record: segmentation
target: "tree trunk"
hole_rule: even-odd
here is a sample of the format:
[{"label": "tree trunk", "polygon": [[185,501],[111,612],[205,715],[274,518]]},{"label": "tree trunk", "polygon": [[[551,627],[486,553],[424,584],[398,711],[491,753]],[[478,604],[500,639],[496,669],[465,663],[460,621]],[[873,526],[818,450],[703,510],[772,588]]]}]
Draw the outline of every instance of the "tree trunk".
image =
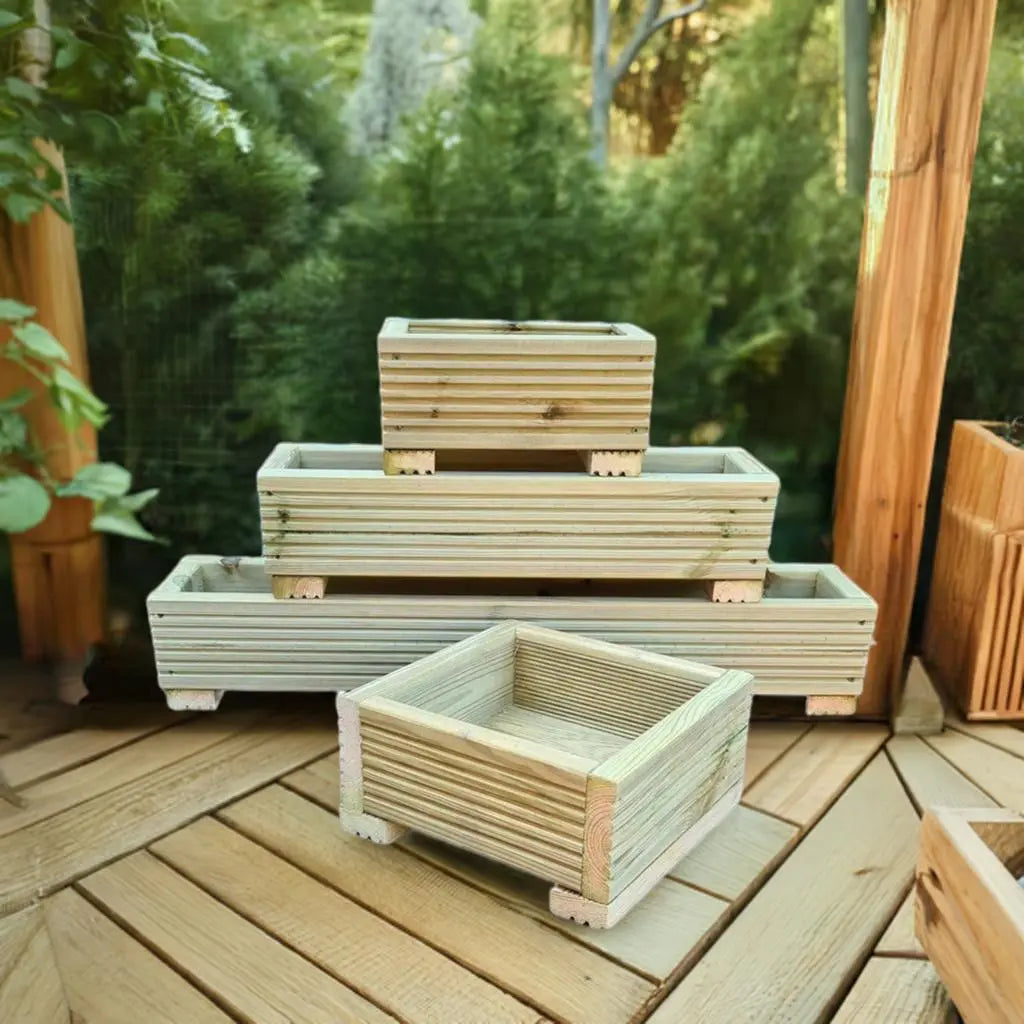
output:
[{"label": "tree trunk", "polygon": [[869,101],[869,68],[870,24],[868,0],[840,0],[842,7],[842,66],[845,133],[845,183],[847,192],[864,197],[866,193],[869,169],[872,125]]},{"label": "tree trunk", "polygon": [[593,0],[592,64],[591,155],[597,167],[605,167],[607,160],[610,112],[614,87],[609,60],[610,20],[609,0]]}]

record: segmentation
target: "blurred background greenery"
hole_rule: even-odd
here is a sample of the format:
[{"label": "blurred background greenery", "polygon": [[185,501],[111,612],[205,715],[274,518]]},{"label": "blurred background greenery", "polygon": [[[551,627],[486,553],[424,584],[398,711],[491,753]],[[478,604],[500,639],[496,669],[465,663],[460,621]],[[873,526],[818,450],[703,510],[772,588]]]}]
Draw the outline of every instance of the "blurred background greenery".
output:
[{"label": "blurred background greenery", "polygon": [[[588,120],[592,0],[147,0],[53,2],[54,18],[136,19],[158,44],[180,47],[226,93],[201,103],[187,90],[150,88],[143,105],[111,103],[103,118],[72,123],[64,136],[84,290],[93,384],[114,415],[101,435],[101,454],[128,467],[138,486],[161,488],[143,519],[172,543],[166,548],[111,541],[112,600],[135,610],[177,557],[188,551],[246,555],[260,549],[254,471],[278,439],[373,442],[379,435],[374,337],[385,315],[631,320],[658,336],[653,438],[658,444],[723,443],[746,445],[784,480],[773,554],[778,559],[825,560],[862,212],[861,189],[845,186],[840,0],[718,0],[655,34],[613,92],[608,167],[591,160]],[[938,481],[952,418],[1005,418],[1024,410],[1024,2],[1001,3],[971,204],[940,434]],[[611,10],[613,54],[627,42],[645,0],[620,0]],[[882,0],[863,1],[870,14],[867,63],[873,95],[884,16]],[[10,587],[0,580],[3,635],[14,643]],[[238,115],[234,131],[211,130],[211,105]]]}]

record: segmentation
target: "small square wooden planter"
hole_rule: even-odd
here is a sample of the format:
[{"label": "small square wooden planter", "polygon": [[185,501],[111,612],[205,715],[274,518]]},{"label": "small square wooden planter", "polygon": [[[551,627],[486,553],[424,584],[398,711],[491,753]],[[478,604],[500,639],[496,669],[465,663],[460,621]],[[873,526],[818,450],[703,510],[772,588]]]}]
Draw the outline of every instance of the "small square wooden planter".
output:
[{"label": "small square wooden planter", "polygon": [[641,454],[648,444],[655,349],[655,337],[631,324],[540,321],[514,322],[491,320],[419,320],[388,318],[378,337],[382,430],[386,469],[395,472],[432,472],[436,450],[578,450],[584,452],[591,472],[634,475],[640,471]]},{"label": "small square wooden planter", "polygon": [[1024,719],[1024,452],[996,433],[999,424],[957,420],[954,429],[945,484],[924,643],[926,660],[969,719]]},{"label": "small square wooden planter", "polygon": [[1024,873],[1024,817],[1014,811],[989,809],[971,810],[934,809],[924,814],[916,884],[915,933],[967,1024],[1018,1024],[1024,1020],[1024,890],[1017,881]]},{"label": "small square wooden planter", "polygon": [[514,622],[507,621],[338,698],[341,776],[341,822],[346,831],[380,842],[393,842],[407,827],[553,882],[549,906],[554,914],[600,927],[611,927],[738,803],[742,785],[753,677]]}]

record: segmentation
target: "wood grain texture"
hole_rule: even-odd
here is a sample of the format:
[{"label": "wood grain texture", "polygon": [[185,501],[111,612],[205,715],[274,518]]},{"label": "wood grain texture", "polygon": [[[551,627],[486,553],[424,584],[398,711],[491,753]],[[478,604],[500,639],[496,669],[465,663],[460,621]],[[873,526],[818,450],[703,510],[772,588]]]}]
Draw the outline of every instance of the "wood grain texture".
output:
[{"label": "wood grain texture", "polygon": [[1017,880],[978,834],[979,823],[989,823],[1008,829],[1019,858],[1024,864],[1024,817],[1011,812],[984,809],[965,811],[942,809],[924,815],[917,875],[916,934],[964,1019],[1006,1024],[1024,1019],[1024,973],[1019,968],[1024,959],[1024,892]]},{"label": "wood grain texture", "polygon": [[777,815],[798,825],[806,826],[813,822],[886,740],[888,732],[885,728],[862,724],[816,725],[807,732],[746,791],[743,801],[749,806]]},{"label": "wood grain texture", "polygon": [[934,806],[963,807],[984,807],[993,805],[994,801],[922,739],[918,737],[898,736],[889,740],[886,749],[919,812]]},{"label": "wood grain texture", "polygon": [[946,728],[968,735],[1024,759],[1024,729],[1007,724],[967,722],[952,714],[946,717]]},{"label": "wood grain texture", "polygon": [[240,916],[144,850],[124,858],[81,881],[79,885],[99,906],[149,945],[199,987],[213,992],[233,1015],[252,1020],[282,1021],[299,1020],[313,1024],[328,1024],[395,1021],[394,1018]]},{"label": "wood grain texture", "polygon": [[46,922],[70,1006],[80,1021],[107,1024],[138,1024],[142,1021],[164,1024],[230,1024],[231,1019],[180,975],[70,887],[55,894],[44,902]]},{"label": "wood grain texture", "polygon": [[545,597],[532,590],[503,594],[497,581],[478,588],[452,584],[448,589],[373,581],[358,589],[329,591],[321,601],[274,601],[261,558],[222,562],[214,556],[185,558],[149,598],[149,618],[161,687],[227,690],[340,690],[359,686],[504,620],[513,619],[669,655],[753,673],[756,693],[764,695],[856,694],[861,686],[875,620],[875,604],[831,565],[771,565],[764,600],[751,604],[713,604],[696,585],[684,584],[681,596],[652,596],[652,585],[626,596],[593,592],[593,588],[548,583]]},{"label": "wood grain texture", "polygon": [[874,957],[868,961],[849,994],[832,1020],[832,1024],[953,1024],[957,1017],[947,994],[933,967],[926,961]]},{"label": "wood grain texture", "polygon": [[403,1021],[419,1024],[446,1024],[461,1017],[471,1020],[535,1022],[537,1013],[423,943],[356,904],[230,828],[208,817],[158,841],[151,850],[159,857],[222,902]]},{"label": "wood grain texture", "polygon": [[925,958],[924,950],[914,932],[915,894],[913,887],[883,934],[875,948],[875,956],[882,955],[906,958]]},{"label": "wood grain texture", "polygon": [[943,495],[932,585],[924,633],[924,653],[967,715],[986,712],[994,716],[1024,718],[1024,611],[1024,453],[994,432],[1001,425],[969,421],[955,422]]},{"label": "wood grain texture", "polygon": [[892,728],[895,734],[931,735],[942,731],[945,715],[943,702],[921,660],[915,656],[911,661],[898,704],[894,710]]},{"label": "wood grain texture", "polygon": [[393,923],[521,999],[525,999],[553,1018],[587,1024],[618,1024],[632,1017],[653,991],[653,984],[584,946],[399,849],[380,847],[340,834],[333,814],[280,787],[269,787],[220,811],[223,820],[305,871]]},{"label": "wood grain texture", "polygon": [[0,914],[11,911],[148,842],[203,813],[229,801],[333,749],[337,733],[323,725],[311,723],[306,715],[279,715],[268,721],[264,720],[215,745],[28,826],[0,840]]},{"label": "wood grain texture", "polygon": [[812,728],[809,723],[793,722],[770,722],[752,721],[748,733],[747,755],[745,769],[745,785],[748,787],[758,778],[803,736]]},{"label": "wood grain texture", "polygon": [[897,0],[887,6],[870,177],[863,233],[837,477],[833,536],[835,561],[879,602],[879,629],[858,711],[865,715],[886,717],[900,681],[918,564],[970,186],[997,0],[950,5],[940,0]]},{"label": "wood grain texture", "polygon": [[598,478],[576,473],[440,473],[426,476],[386,476],[380,469],[381,450],[374,446],[299,446],[298,468],[263,467],[257,474],[265,563],[273,576],[487,577],[536,578],[764,579],[779,479],[762,465],[756,471],[731,457],[735,449],[652,449],[645,458],[643,473],[637,477]]},{"label": "wood grain texture", "polygon": [[872,942],[894,912],[912,877],[919,820],[883,754],[876,756],[649,1020],[659,1024],[695,1019],[704,1024],[759,1023],[826,1020],[866,958]]},{"label": "wood grain texture", "polygon": [[1024,772],[1020,758],[966,735],[951,730],[940,735],[927,738],[927,742],[963,774],[998,803],[1018,811],[1024,811]]},{"label": "wood grain texture", "polygon": [[655,349],[655,337],[633,325],[556,322],[451,321],[387,318],[378,337],[382,441],[386,449],[645,449],[648,443]]},{"label": "wood grain texture", "polygon": [[34,906],[0,919],[0,1020],[28,1024],[69,1024],[70,1012],[41,907]]}]

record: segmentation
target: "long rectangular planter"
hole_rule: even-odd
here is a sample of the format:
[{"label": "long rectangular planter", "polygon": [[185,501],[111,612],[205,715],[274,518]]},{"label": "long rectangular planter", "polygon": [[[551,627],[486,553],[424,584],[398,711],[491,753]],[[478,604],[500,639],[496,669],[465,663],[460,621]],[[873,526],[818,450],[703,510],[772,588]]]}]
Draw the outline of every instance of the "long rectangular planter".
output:
[{"label": "long rectangular planter", "polygon": [[916,884],[915,932],[966,1024],[1016,1024],[1024,1019],[1024,890],[1017,879],[1024,877],[1024,817],[1013,811],[999,809],[957,810],[944,808],[927,811],[923,821]]},{"label": "long rectangular planter", "polygon": [[338,698],[342,825],[347,831],[380,842],[393,842],[407,827],[553,882],[551,912],[599,927],[611,927],[738,803],[742,787],[752,681],[748,673],[724,670],[509,621],[493,627]]},{"label": "long rectangular planter", "polygon": [[642,476],[605,479],[564,472],[443,472],[430,476],[387,476],[381,471],[379,446],[279,444],[257,474],[264,555],[272,575],[293,578],[329,576],[690,579],[756,581],[765,578],[779,478],[741,448],[655,448],[646,452]]},{"label": "long rectangular planter", "polygon": [[515,322],[488,320],[416,320],[388,318],[378,337],[382,433],[383,448],[436,450],[555,449],[643,451],[648,445],[656,339],[632,324],[539,321]]},{"label": "long rectangular planter", "polygon": [[924,651],[927,662],[970,719],[1024,719],[1024,452],[994,432],[998,424],[956,421],[944,489],[933,577],[924,637]]},{"label": "long rectangular planter", "polygon": [[527,583],[509,584],[502,593],[493,581],[453,582],[426,587],[405,581],[350,580],[318,601],[275,601],[262,559],[221,559],[215,556],[190,556],[150,595],[148,606],[160,682],[172,704],[214,703],[222,691],[340,690],[358,686],[503,620],[513,619],[754,673],[758,695],[853,698],[860,693],[876,615],[875,602],[831,565],[770,565],[764,600],[748,604],[720,604],[709,601],[699,584],[554,583],[541,588]]}]

